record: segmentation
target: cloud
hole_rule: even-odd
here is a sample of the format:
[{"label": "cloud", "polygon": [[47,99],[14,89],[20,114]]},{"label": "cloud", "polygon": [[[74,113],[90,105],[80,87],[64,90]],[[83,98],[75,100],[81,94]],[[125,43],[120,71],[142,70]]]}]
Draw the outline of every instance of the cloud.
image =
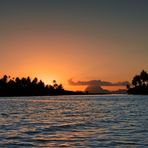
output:
[{"label": "cloud", "polygon": [[85,91],[91,93],[105,94],[111,93],[107,90],[106,90],[99,86],[90,85],[86,87]]},{"label": "cloud", "polygon": [[77,86],[84,85],[89,86],[87,85],[91,86],[89,85],[96,86],[125,86],[129,84],[129,82],[127,81],[113,83],[113,82],[99,80],[95,80],[83,81],[79,81],[75,82],[71,79],[69,79],[68,82],[70,85]]}]

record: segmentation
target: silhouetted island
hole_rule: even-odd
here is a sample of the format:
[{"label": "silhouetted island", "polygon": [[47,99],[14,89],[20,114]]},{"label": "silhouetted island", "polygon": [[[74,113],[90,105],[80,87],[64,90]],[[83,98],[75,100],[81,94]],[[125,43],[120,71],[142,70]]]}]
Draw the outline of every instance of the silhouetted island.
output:
[{"label": "silhouetted island", "polygon": [[128,94],[148,94],[148,73],[147,72],[143,70],[139,75],[135,75],[133,78],[132,82],[132,86],[128,85],[127,87],[128,91],[127,90]]},{"label": "silhouetted island", "polygon": [[37,80],[39,79],[35,77],[32,81],[31,79],[28,75],[28,77],[18,78],[20,77],[12,78],[10,76],[4,75],[0,80],[0,96],[37,96],[54,95],[71,95],[84,94],[83,92],[79,91],[72,91],[64,90],[62,84],[57,84],[57,83],[54,79],[52,85],[45,85],[45,83],[41,80]]}]

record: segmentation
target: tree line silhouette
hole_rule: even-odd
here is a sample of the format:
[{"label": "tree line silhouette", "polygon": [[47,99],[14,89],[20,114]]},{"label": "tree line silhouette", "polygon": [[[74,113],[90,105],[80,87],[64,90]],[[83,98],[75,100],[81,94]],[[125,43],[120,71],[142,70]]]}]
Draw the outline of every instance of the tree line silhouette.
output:
[{"label": "tree line silhouette", "polygon": [[148,94],[148,73],[144,70],[143,69],[139,75],[135,75],[132,80],[132,86],[129,85],[127,86],[128,90],[127,92],[130,94]]},{"label": "tree line silhouette", "polygon": [[82,94],[82,92],[77,92],[65,90],[64,89],[62,84],[58,84],[55,79],[54,81],[53,79],[53,84],[51,85],[52,84],[45,85],[45,84],[42,80],[38,80],[38,78],[31,79],[28,75],[28,77],[26,77],[18,78],[20,77],[12,78],[10,76],[4,75],[0,80],[0,96],[35,96],[52,95],[63,95],[78,94]]}]

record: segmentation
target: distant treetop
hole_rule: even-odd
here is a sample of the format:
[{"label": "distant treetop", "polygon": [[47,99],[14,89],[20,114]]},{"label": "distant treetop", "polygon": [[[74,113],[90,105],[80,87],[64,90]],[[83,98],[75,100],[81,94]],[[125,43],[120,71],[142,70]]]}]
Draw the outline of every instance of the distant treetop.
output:
[{"label": "distant treetop", "polygon": [[132,80],[132,86],[128,86],[127,89],[128,87],[128,93],[131,94],[148,94],[148,73],[144,70],[143,69],[139,75],[135,75]]}]

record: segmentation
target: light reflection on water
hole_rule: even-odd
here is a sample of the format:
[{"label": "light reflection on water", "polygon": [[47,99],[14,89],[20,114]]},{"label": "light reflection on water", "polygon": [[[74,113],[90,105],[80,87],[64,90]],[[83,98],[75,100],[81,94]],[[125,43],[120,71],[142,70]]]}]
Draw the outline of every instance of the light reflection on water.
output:
[{"label": "light reflection on water", "polygon": [[108,96],[62,96],[40,97],[27,97],[5,98],[0,98],[0,147],[87,147],[144,147],[148,147],[148,96],[140,96],[114,95]]}]

